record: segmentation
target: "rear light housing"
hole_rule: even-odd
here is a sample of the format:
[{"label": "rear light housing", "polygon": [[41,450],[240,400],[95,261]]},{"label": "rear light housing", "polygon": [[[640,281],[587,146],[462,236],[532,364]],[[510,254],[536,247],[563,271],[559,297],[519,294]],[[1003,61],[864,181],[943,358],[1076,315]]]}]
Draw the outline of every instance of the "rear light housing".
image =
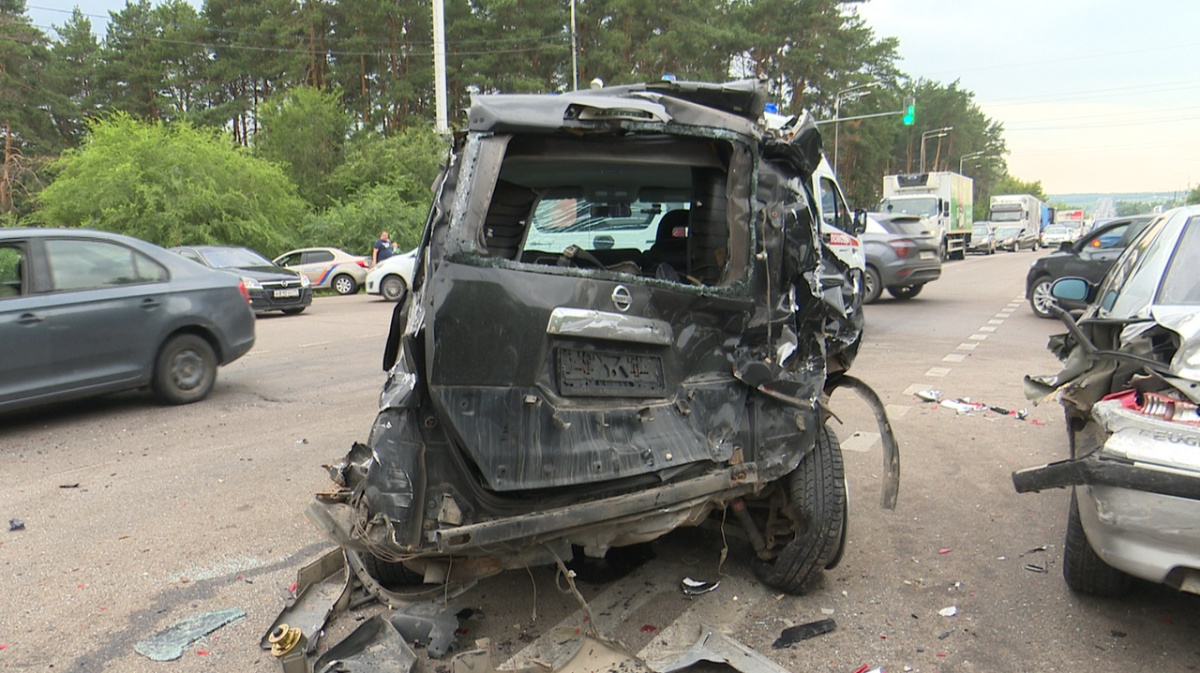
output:
[{"label": "rear light housing", "polygon": [[247,304],[251,304],[251,298],[245,283],[240,280],[238,287],[239,291],[243,297]]},{"label": "rear light housing", "polygon": [[917,244],[911,239],[894,239],[888,243],[893,250],[898,258],[905,259],[915,254]]}]

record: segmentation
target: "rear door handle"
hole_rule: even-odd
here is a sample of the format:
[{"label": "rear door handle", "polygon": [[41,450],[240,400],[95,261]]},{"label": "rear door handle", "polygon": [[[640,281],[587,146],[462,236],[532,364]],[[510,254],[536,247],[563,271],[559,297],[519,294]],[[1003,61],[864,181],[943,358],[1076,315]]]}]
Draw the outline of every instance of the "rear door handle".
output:
[{"label": "rear door handle", "polygon": [[28,325],[36,324],[46,320],[44,315],[33,313],[23,313],[17,320],[17,324]]},{"label": "rear door handle", "polygon": [[152,298],[144,298],[141,302],[141,307],[145,309],[150,309],[157,308],[160,304],[159,300]]}]

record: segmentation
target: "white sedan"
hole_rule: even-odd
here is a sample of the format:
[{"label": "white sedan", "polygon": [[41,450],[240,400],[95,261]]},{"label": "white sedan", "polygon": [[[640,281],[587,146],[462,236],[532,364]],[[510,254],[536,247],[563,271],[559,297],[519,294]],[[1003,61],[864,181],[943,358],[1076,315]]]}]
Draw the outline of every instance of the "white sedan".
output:
[{"label": "white sedan", "polygon": [[402,301],[411,287],[413,274],[417,256],[417,248],[405,253],[392,256],[374,266],[366,275],[366,290],[368,294],[380,295],[385,300],[395,302]]},{"label": "white sedan", "polygon": [[318,247],[299,249],[287,252],[273,260],[274,264],[295,270],[308,277],[314,289],[332,289],[341,295],[354,294],[363,283],[367,275],[370,259],[350,254],[338,248]]}]

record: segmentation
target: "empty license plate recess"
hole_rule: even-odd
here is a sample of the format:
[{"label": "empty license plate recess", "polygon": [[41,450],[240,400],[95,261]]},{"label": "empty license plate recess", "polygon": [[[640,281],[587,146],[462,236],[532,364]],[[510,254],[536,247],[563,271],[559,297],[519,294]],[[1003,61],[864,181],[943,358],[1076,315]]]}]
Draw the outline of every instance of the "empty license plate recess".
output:
[{"label": "empty license plate recess", "polygon": [[658,356],[625,354],[609,352],[559,348],[556,353],[560,395],[566,396],[617,397],[658,397],[665,393],[662,363]]}]

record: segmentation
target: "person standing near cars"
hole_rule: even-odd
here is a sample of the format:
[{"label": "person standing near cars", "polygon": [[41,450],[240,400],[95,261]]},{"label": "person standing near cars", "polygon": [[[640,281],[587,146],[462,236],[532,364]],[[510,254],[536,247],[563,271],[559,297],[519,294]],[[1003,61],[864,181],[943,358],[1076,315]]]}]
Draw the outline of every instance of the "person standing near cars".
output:
[{"label": "person standing near cars", "polygon": [[374,244],[373,248],[372,261],[373,265],[380,263],[392,256],[393,252],[392,244],[389,239],[389,235],[387,231],[382,231],[379,238]]}]

